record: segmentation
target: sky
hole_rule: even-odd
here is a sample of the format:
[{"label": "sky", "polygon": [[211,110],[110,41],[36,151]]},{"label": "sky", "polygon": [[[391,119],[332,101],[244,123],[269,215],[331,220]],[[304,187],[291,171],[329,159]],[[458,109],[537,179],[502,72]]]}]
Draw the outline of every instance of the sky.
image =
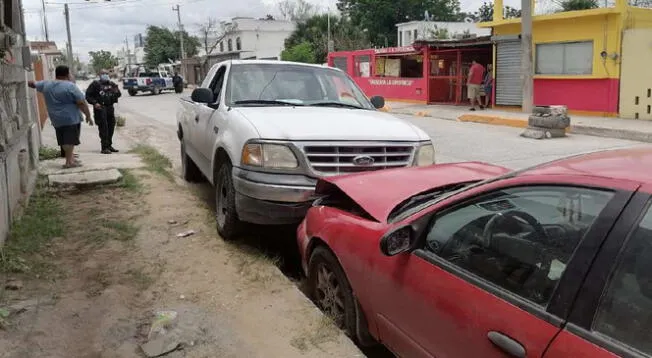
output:
[{"label": "sky", "polygon": [[[172,27],[177,26],[177,13],[171,8],[179,3],[181,11],[181,19],[186,30],[191,33],[196,33],[201,23],[205,23],[209,17],[224,20],[239,16],[263,17],[267,14],[278,15],[277,4],[278,0],[102,0],[44,0],[50,41],[55,41],[60,49],[65,49],[66,38],[65,19],[63,12],[65,2],[69,3],[73,52],[79,55],[82,61],[88,61],[88,51],[104,49],[114,52],[123,48],[126,37],[132,47],[134,36],[140,33],[144,35],[147,25],[153,25]],[[23,0],[27,35],[29,40],[45,40],[42,16],[43,0]],[[334,12],[336,0],[307,0],[325,11],[330,7]],[[461,0],[462,11],[475,11],[483,0]],[[521,0],[506,0],[505,5],[517,5]]]}]

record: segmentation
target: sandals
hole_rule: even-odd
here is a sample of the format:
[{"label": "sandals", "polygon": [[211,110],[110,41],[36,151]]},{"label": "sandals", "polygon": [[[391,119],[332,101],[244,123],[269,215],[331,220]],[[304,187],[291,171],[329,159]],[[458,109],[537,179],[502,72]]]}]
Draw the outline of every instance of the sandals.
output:
[{"label": "sandals", "polygon": [[69,164],[65,164],[63,165],[63,169],[68,169],[75,168],[83,166],[82,165],[81,161],[77,160],[74,160],[72,164],[68,165]]}]

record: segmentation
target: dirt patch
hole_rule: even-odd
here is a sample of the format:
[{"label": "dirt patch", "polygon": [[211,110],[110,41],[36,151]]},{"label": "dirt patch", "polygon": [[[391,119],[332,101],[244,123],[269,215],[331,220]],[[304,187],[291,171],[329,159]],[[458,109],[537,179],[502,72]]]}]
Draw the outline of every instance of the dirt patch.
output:
[{"label": "dirt patch", "polygon": [[[1,257],[3,275],[0,281],[0,345],[3,357],[135,357],[144,356],[140,345],[152,340],[152,325],[158,311],[172,311],[177,313],[173,325],[167,328],[164,344],[178,349],[165,356],[176,357],[350,357],[360,355],[357,350],[274,266],[274,260],[241,244],[224,242],[216,235],[211,211],[188,190],[169,180],[169,176],[158,172],[161,164],[155,161],[146,171],[123,172],[124,178],[116,185],[87,190],[55,191],[40,185],[24,218],[15,225]],[[194,233],[184,238],[178,235],[190,230]]]}]

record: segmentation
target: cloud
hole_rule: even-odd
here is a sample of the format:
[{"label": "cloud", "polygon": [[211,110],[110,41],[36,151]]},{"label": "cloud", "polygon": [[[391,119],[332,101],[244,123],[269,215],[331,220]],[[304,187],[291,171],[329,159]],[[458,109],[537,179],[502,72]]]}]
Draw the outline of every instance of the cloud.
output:
[{"label": "cloud", "polygon": [[[56,42],[59,47],[63,49],[67,40],[63,10],[63,3],[68,1],[70,10],[71,35],[74,53],[78,54],[84,61],[88,60],[88,52],[101,49],[112,51],[122,49],[127,37],[131,47],[134,36],[140,33],[144,34],[146,27],[152,25],[171,27],[177,27],[177,13],[171,10],[178,3],[181,7],[181,18],[186,30],[192,33],[197,31],[199,25],[209,17],[227,19],[237,16],[245,16],[262,17],[269,13],[277,15],[277,3],[281,0],[116,0],[108,1],[100,0],[46,0],[46,13],[50,39]],[[42,0],[23,0],[26,27],[28,38],[32,40],[44,40],[42,16]],[[308,0],[323,10],[330,8],[334,11],[337,0]],[[477,9],[483,0],[462,0],[462,10]],[[506,5],[518,4],[519,0],[507,0]]]}]

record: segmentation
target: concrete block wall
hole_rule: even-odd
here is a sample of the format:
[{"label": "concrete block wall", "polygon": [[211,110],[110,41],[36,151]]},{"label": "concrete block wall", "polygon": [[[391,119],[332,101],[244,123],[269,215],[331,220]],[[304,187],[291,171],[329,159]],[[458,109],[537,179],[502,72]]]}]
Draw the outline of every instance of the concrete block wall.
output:
[{"label": "concrete block wall", "polygon": [[37,116],[36,97],[27,87],[27,81],[33,79],[33,73],[25,70],[24,61],[21,56],[21,47],[25,45],[24,35],[18,34],[17,41],[5,59],[0,59],[0,246],[4,243],[13,221],[17,219],[22,212],[35,186],[37,177],[38,155],[40,144],[40,127],[36,121]]}]

